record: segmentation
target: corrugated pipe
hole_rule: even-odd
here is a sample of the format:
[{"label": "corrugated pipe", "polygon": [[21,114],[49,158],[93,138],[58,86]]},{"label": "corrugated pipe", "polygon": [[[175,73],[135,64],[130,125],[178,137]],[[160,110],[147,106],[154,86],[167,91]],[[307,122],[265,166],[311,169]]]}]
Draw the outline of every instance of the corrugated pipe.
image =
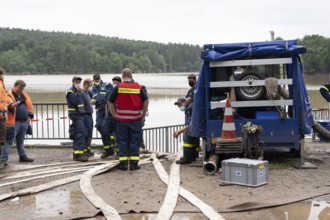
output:
[{"label": "corrugated pipe", "polygon": [[327,140],[330,140],[330,131],[329,131],[321,125],[318,123],[313,119],[313,123],[312,128],[318,132],[319,134],[320,135]]}]

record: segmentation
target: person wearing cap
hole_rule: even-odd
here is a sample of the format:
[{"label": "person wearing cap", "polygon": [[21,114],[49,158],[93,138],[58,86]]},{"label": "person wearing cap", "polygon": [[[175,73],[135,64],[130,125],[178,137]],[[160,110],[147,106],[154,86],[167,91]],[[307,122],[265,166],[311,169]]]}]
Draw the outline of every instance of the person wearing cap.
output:
[{"label": "person wearing cap", "polygon": [[[117,121],[117,142],[119,150],[118,153],[120,164],[119,168],[122,170],[127,170],[129,165],[130,170],[135,170],[140,168],[139,163],[140,156],[141,133],[142,128],[141,123],[141,119],[145,117],[149,105],[148,97],[140,84],[133,81],[132,70],[126,67],[122,72],[122,76],[123,82],[118,84],[114,89],[108,101],[108,106],[112,115]],[[116,103],[116,109],[114,108]]]},{"label": "person wearing cap", "polygon": [[189,106],[188,100],[187,102],[186,98],[181,97],[174,103],[179,109],[185,113],[185,127],[179,130],[174,132],[173,136],[177,139],[180,134],[184,133],[183,136],[183,157],[176,161],[177,164],[189,164],[196,160],[196,152],[198,152],[199,146],[199,138],[193,137],[189,134],[189,125],[192,114],[192,107],[191,103]]},{"label": "person wearing cap", "polygon": [[185,98],[187,99],[185,100],[189,103],[193,102],[194,92],[194,91],[196,84],[196,75],[194,74],[189,74],[187,78],[188,79],[188,83],[191,88],[188,91]]},{"label": "person wearing cap", "polygon": [[88,161],[88,156],[86,155],[84,150],[85,146],[86,133],[85,132],[85,124],[84,120],[85,110],[84,103],[81,92],[81,85],[82,78],[74,76],[72,80],[72,85],[66,93],[66,97],[68,110],[68,115],[73,125],[74,129],[73,152],[73,160],[78,161],[84,162]]},{"label": "person wearing cap", "polygon": [[5,167],[7,164],[10,149],[15,140],[16,145],[19,156],[19,162],[33,162],[34,159],[27,157],[24,146],[24,142],[26,134],[30,121],[34,116],[33,104],[28,94],[24,90],[26,83],[22,80],[18,80],[14,82],[14,87],[7,92],[7,100],[6,102],[8,106],[8,116],[6,121],[7,129],[6,137],[6,141],[3,147],[3,150],[1,158],[1,162]]},{"label": "person wearing cap", "polygon": [[330,102],[330,82],[329,82],[326,84],[322,85],[320,89],[319,90],[323,98],[328,102]]},{"label": "person wearing cap", "polygon": [[96,112],[96,121],[95,126],[101,135],[103,146],[103,150],[104,150],[101,156],[102,159],[114,154],[113,148],[114,146],[114,137],[110,137],[104,129],[102,129],[104,123],[105,123],[104,119],[106,115],[107,96],[108,92],[112,91],[113,87],[111,83],[107,83],[102,80],[100,74],[96,74],[93,76],[92,97],[92,104],[96,105],[95,106]]}]

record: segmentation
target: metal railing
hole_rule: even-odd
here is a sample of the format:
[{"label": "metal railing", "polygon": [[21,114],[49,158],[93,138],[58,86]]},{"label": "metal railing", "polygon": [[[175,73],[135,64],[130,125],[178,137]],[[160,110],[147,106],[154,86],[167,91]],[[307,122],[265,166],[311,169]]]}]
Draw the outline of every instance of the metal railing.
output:
[{"label": "metal railing", "polygon": [[[31,123],[33,133],[31,136],[27,136],[27,139],[32,140],[69,140],[69,135],[68,131],[70,123],[70,119],[68,118],[67,105],[66,103],[34,103],[35,116]],[[143,129],[144,142],[147,149],[156,151],[161,152],[169,152],[173,153],[178,151],[179,147],[179,143],[182,142],[182,137],[177,138],[177,139],[173,137],[173,132],[184,127],[184,125],[174,125],[172,126],[168,126],[151,128],[147,128]],[[93,130],[93,139],[102,139],[95,127]]]},{"label": "metal railing", "polygon": [[312,112],[314,120],[328,120],[330,119],[329,116],[329,109],[327,108],[323,108],[321,109],[313,109]]}]

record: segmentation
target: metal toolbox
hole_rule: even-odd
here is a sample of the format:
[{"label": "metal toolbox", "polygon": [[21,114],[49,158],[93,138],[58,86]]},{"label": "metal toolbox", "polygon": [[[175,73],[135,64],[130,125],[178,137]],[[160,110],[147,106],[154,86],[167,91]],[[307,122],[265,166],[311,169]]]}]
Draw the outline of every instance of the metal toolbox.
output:
[{"label": "metal toolbox", "polygon": [[268,161],[264,161],[248,159],[232,158],[234,159],[230,159],[224,160],[222,162],[221,182],[224,183],[236,184],[240,185],[256,187],[261,185],[268,184]]}]

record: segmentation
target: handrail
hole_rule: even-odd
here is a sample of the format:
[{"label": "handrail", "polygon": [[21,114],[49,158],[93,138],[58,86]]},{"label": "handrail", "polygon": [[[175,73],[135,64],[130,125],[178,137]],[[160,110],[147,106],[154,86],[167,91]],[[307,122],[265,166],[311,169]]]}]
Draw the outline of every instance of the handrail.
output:
[{"label": "handrail", "polygon": [[[69,140],[69,135],[68,131],[70,123],[67,111],[67,104],[62,102],[57,103],[45,102],[38,102],[34,104],[35,116],[31,123],[33,133],[31,136],[27,136],[27,139],[32,140]],[[184,125],[174,125],[170,126],[166,126],[150,128],[144,128],[143,131],[144,143],[147,149],[156,151],[161,152],[169,152],[173,153],[177,152],[179,147],[179,143],[182,142],[182,137],[177,139],[173,137],[174,131],[178,130],[184,127]],[[96,128],[93,128],[93,139],[102,139]],[[93,116],[95,120],[95,115],[93,115]]]}]

